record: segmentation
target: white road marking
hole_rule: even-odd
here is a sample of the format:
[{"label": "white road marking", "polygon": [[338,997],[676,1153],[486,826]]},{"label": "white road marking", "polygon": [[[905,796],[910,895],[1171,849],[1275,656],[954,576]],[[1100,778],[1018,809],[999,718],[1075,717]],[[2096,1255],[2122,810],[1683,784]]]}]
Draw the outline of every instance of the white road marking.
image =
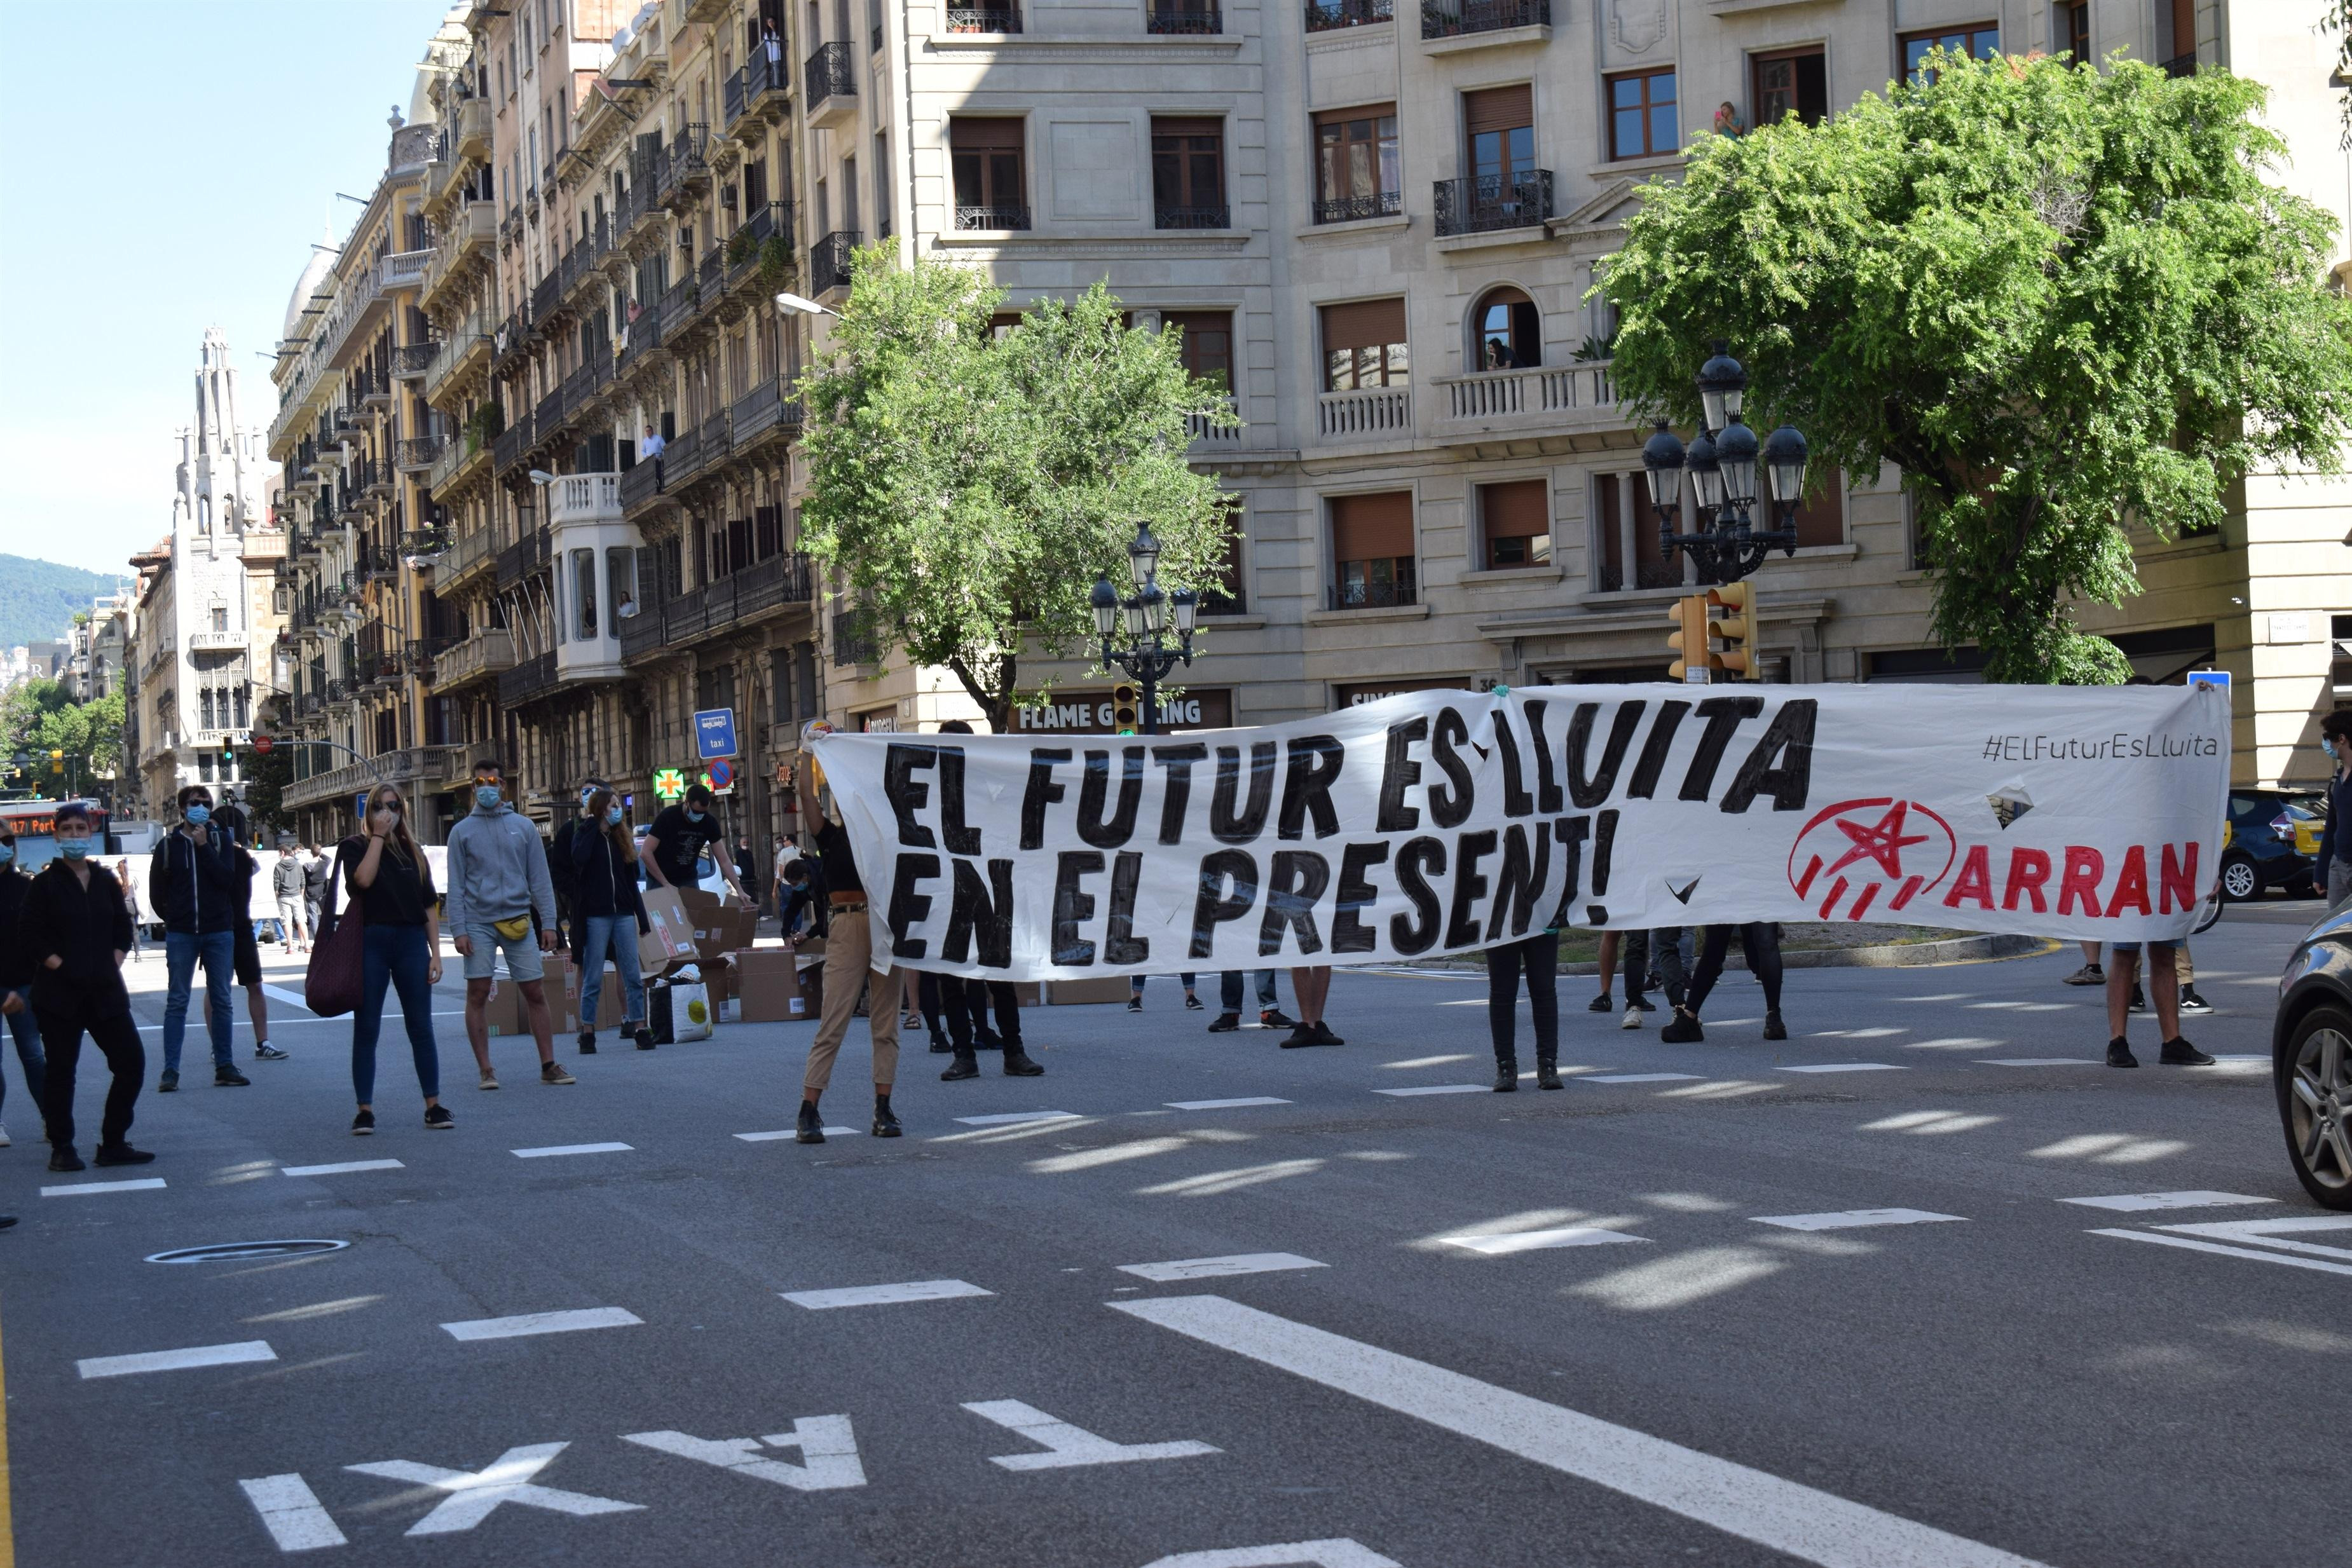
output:
[{"label": "white road marking", "polygon": [[2101,1065],[2095,1059],[2083,1058],[2025,1058],[2021,1059],[1980,1059],[1979,1064],[1998,1065],[2015,1068],[2078,1066]]},{"label": "white road marking", "polygon": [[1275,1545],[1210,1550],[1170,1555],[1147,1564],[1145,1568],[1402,1568],[1402,1564],[1346,1537]]},{"label": "white road marking", "polygon": [[1163,1103],[1170,1109],[1191,1111],[1241,1108],[1289,1104],[1295,1103],[1290,1100],[1268,1096],[1252,1096],[1236,1098]]},{"label": "white road marking", "polygon": [[1829,1073],[1886,1071],[1908,1071],[1908,1067],[1903,1064],[1861,1061],[1848,1062],[1801,1064],[1780,1066],[1779,1071],[1800,1073]]},{"label": "white road marking", "polygon": [[[1388,1070],[1408,1070],[1438,1065],[1444,1065],[1475,1060],[1471,1053],[1458,1053],[1430,1056],[1380,1063],[1380,1067]],[[1482,1002],[1467,1005],[1484,1005]],[[1465,1005],[1462,1004],[1443,1004],[1447,1005]]]},{"label": "white road marking", "polygon": [[[789,1431],[758,1438],[705,1439],[673,1430],[623,1435],[623,1441],[709,1464],[803,1491],[848,1489],[866,1484],[848,1415],[834,1415],[798,1418]],[[795,1464],[759,1455],[760,1447],[800,1449],[804,1462]]]},{"label": "white road marking", "polygon": [[1441,1239],[1448,1244],[1489,1256],[1508,1255],[1529,1250],[1647,1241],[1646,1238],[1601,1228],[1571,1227],[1568,1228],[1494,1234],[1452,1237]]},{"label": "white road marking", "polygon": [[2286,1239],[2293,1235],[2352,1229],[2352,1215],[2337,1217],[2315,1216],[2257,1221],[2209,1222],[2159,1227],[2171,1233],[2262,1247],[2352,1262],[2352,1249]]},{"label": "white road marking", "polygon": [[1441,1084],[1437,1085],[1421,1085],[1397,1088],[1377,1089],[1372,1092],[1378,1094],[1393,1097],[1408,1097],[1489,1092],[1489,1086],[1482,1084]]},{"label": "white road marking", "polygon": [[2066,1204],[2124,1212],[2276,1203],[2273,1198],[2206,1190],[2189,1190],[2069,1198],[2059,1200]]},{"label": "white road marking", "polygon": [[1585,1081],[1593,1082],[1612,1083],[1636,1083],[1667,1082],[1699,1081],[1703,1075],[1675,1072],[1652,1072],[1593,1075]]},{"label": "white road marking", "polygon": [[[790,1140],[796,1137],[797,1128],[788,1128],[776,1130],[737,1134],[732,1135],[740,1141],[756,1142]],[[857,1135],[862,1130],[849,1127],[824,1126],[821,1129],[826,1137]]]},{"label": "white road marking", "polygon": [[238,1484],[251,1502],[278,1549],[285,1553],[348,1544],[347,1539],[299,1472],[280,1475],[240,1480]]},{"label": "white road marking", "polygon": [[1868,1039],[1892,1037],[1907,1031],[1904,1029],[1883,1026],[1859,1029],[1814,1031],[1806,1038],[1818,1039]]},{"label": "white road marking", "polygon": [[807,1310],[825,1310],[859,1306],[991,1296],[993,1292],[958,1279],[930,1281],[781,1293],[783,1299]]},{"label": "white road marking", "polygon": [[566,1441],[511,1448],[481,1471],[467,1472],[398,1459],[344,1467],[347,1470],[419,1484],[449,1494],[405,1533],[412,1537],[472,1530],[501,1505],[509,1503],[581,1517],[641,1510],[643,1505],[537,1485],[530,1479],[569,1445]]},{"label": "white road marking", "polygon": [[75,1363],[79,1375],[84,1380],[190,1368],[275,1361],[277,1354],[266,1340],[217,1344],[166,1351],[82,1359]]},{"label": "white road marking", "polygon": [[1815,1231],[1941,1222],[1964,1221],[1966,1217],[1901,1207],[1805,1214],[1751,1217],[1752,1221],[1798,1231]]},{"label": "white road marking", "polygon": [[1131,1445],[1117,1443],[1056,1418],[1024,1403],[1013,1400],[964,1403],[961,1407],[1049,1450],[1044,1453],[992,1456],[990,1462],[1008,1470],[1025,1471],[1202,1456],[1222,1452],[1213,1446],[1192,1440]]},{"label": "white road marking", "polygon": [[292,1177],[306,1177],[377,1170],[405,1168],[402,1160],[383,1159],[347,1162],[281,1168],[281,1175]]},{"label": "white road marking", "polygon": [[1567,1408],[1212,1295],[1108,1302],[1113,1309],[1654,1505],[1822,1568],[1888,1568],[1895,1564],[1962,1568],[2041,1568],[2028,1559]]},{"label": "white road marking", "polygon": [[1059,1111],[1036,1111],[959,1117],[953,1118],[959,1124],[975,1126],[1006,1125],[1034,1122],[1079,1119],[1076,1113]]},{"label": "white road marking", "polygon": [[599,1143],[521,1148],[511,1151],[516,1157],[526,1158],[550,1157],[618,1152],[633,1152],[633,1146],[624,1142],[604,1142]]},{"label": "white road marking", "polygon": [[2352,1275],[2352,1266],[2255,1249],[2229,1246],[2219,1243],[2144,1230],[2115,1228],[2091,1230],[2090,1234],[2153,1243],[2341,1275]]},{"label": "white road marking", "polygon": [[561,1311],[442,1323],[441,1328],[461,1342],[563,1333],[642,1324],[643,1320],[625,1309],[605,1308]]},{"label": "white road marking", "polygon": [[163,1177],[93,1181],[62,1185],[45,1186],[39,1190],[42,1197],[56,1197],[99,1193],[161,1189],[166,1187],[166,1182]]},{"label": "white road marking", "polygon": [[[309,1013],[306,996],[276,986],[264,983],[261,988],[268,998],[294,1007]],[[392,1009],[387,1009],[388,1016]]]},{"label": "white road marking", "polygon": [[1266,1252],[1118,1266],[1119,1270],[1156,1282],[1165,1282],[1264,1272],[1324,1268],[1328,1265],[1290,1252]]}]

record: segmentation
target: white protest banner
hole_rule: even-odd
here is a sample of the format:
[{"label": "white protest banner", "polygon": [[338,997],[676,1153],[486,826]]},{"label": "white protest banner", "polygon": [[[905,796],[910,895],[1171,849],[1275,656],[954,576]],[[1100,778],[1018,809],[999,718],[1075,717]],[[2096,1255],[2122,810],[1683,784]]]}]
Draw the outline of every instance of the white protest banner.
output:
[{"label": "white protest banner", "polygon": [[873,905],[876,963],[1010,980],[1414,959],[1480,948],[1565,923],[1618,929],[1724,922],[1879,920],[2100,941],[2183,937],[2216,877],[2229,768],[2229,700],[2209,689],[1903,685],[1680,686],[1653,685],[1415,692],[1306,721],[1160,737],[824,736],[814,741]]}]

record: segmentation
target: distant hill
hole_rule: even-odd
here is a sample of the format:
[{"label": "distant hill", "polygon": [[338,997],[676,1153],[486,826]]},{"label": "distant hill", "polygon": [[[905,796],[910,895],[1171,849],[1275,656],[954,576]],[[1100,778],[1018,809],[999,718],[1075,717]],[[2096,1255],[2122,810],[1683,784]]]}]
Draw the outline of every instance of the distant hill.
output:
[{"label": "distant hill", "polygon": [[76,611],[88,612],[94,598],[115,590],[117,577],[47,561],[0,554],[0,649],[63,637]]}]

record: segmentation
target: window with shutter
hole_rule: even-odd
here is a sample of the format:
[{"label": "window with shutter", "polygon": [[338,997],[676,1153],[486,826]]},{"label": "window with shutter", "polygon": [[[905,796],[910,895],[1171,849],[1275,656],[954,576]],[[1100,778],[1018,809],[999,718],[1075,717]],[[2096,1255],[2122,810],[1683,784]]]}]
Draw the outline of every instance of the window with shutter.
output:
[{"label": "window with shutter", "polygon": [[1484,566],[1490,570],[1549,566],[1552,558],[1548,482],[1537,479],[1478,486],[1478,498],[1485,545]]},{"label": "window with shutter", "polygon": [[1325,306],[1320,310],[1326,372],[1326,390],[1334,392],[1409,384],[1409,360],[1402,298]]},{"label": "window with shutter", "polygon": [[1507,184],[1515,172],[1534,166],[1532,94],[1528,84],[1465,92],[1462,96],[1465,131],[1474,176]]},{"label": "window with shutter", "polygon": [[1412,506],[1410,491],[1331,497],[1330,504],[1332,551],[1336,576],[1332,603],[1334,608],[1357,608],[1414,604],[1416,598]]}]

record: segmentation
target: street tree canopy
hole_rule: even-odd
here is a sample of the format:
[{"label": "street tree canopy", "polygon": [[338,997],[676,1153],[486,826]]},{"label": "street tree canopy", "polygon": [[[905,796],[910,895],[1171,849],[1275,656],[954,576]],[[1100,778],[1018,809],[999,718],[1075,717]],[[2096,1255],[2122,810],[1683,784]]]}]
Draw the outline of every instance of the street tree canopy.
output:
[{"label": "street tree canopy", "polygon": [[2137,589],[2126,519],[2166,538],[2221,523],[2224,489],[2248,471],[2280,466],[2335,471],[2352,408],[2352,305],[2323,286],[2332,225],[2327,214],[2263,178],[2285,149],[2259,121],[2263,88],[2215,69],[2180,79],[2119,57],[2100,71],[2048,58],[1937,56],[1918,77],[1811,128],[1793,120],[1696,146],[1681,183],[1652,182],[1601,285],[1622,313],[1613,368],[1620,392],[1646,413],[1687,424],[1698,412],[1693,376],[1714,339],[1727,339],[1751,375],[1748,419],[1760,432],[1787,420],[1810,440],[1815,479],[1900,465],[1935,590],[1933,630],[1947,646],[1978,643],[1992,681],[2116,683],[2130,673],[2117,648],[2073,627],[2070,601],[2116,602]]},{"label": "street tree canopy", "polygon": [[[9,757],[29,759],[22,781],[45,797],[62,798],[90,793],[99,775],[114,775],[121,768],[125,701],[121,686],[91,704],[76,703],[63,683],[45,679],[26,682],[10,690],[0,705],[0,741]],[[52,771],[51,752],[62,752],[63,772]]]},{"label": "street tree canopy", "polygon": [[971,267],[929,259],[900,268],[881,246],[856,255],[850,297],[832,331],[832,357],[802,380],[811,482],[801,519],[810,554],[842,571],[863,632],[900,647],[910,662],[950,668],[1002,734],[1022,697],[1021,656],[1065,657],[1096,644],[1088,593],[1099,573],[1132,591],[1125,547],[1139,521],[1148,522],[1162,546],[1159,578],[1164,589],[1213,586],[1228,545],[1227,496],[1187,464],[1188,417],[1205,414],[1221,426],[1234,424],[1221,388],[1187,373],[1175,334],[1125,328],[1119,303],[1100,282],[1072,301],[1040,300],[1007,332],[991,329],[1004,295]]}]

